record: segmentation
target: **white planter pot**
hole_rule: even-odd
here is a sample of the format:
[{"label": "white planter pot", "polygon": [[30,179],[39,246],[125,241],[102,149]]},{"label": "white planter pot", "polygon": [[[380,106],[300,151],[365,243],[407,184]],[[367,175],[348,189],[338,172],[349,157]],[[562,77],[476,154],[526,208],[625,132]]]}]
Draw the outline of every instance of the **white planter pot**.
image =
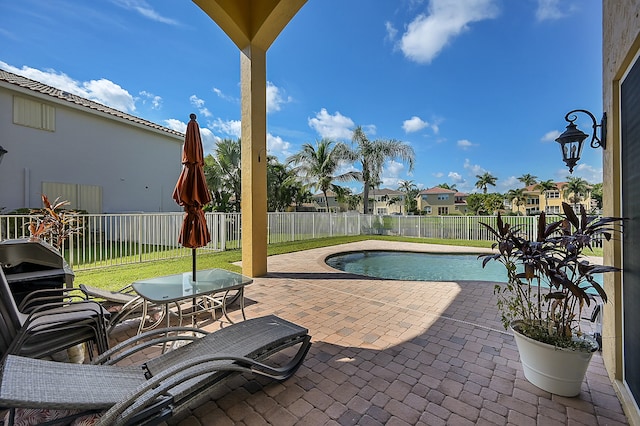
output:
[{"label": "white planter pot", "polygon": [[541,389],[560,396],[573,397],[579,395],[581,390],[581,386],[593,352],[558,348],[552,345],[542,343],[525,336],[514,329],[512,324],[512,329],[519,352],[525,378],[530,382]]}]

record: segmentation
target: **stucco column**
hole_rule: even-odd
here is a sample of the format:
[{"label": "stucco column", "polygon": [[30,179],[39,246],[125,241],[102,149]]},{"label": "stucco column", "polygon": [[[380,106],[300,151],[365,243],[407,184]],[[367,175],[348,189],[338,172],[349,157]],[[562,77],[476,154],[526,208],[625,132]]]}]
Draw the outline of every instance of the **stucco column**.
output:
[{"label": "stucco column", "polygon": [[242,50],[240,55],[241,65],[241,159],[242,179],[241,200],[242,222],[242,271],[244,275],[251,277],[258,277],[267,274],[267,205],[266,140],[266,51],[253,44]]}]

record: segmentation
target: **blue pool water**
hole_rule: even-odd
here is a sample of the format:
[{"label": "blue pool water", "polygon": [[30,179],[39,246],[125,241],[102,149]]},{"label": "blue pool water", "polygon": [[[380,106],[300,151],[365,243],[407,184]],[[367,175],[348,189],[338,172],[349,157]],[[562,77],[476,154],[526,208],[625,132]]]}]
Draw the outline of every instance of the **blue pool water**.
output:
[{"label": "blue pool water", "polygon": [[372,277],[391,279],[421,281],[440,281],[477,280],[503,282],[507,282],[507,274],[503,265],[492,260],[482,269],[482,259],[478,259],[478,254],[443,254],[393,251],[361,251],[344,253],[328,257],[326,263],[332,267],[347,272]]},{"label": "blue pool water", "polygon": [[[326,259],[326,263],[332,267],[350,273],[378,278],[417,281],[449,281],[468,280],[502,282],[508,282],[507,274],[503,265],[495,261],[488,262],[486,266],[482,269],[482,259],[478,259],[478,254],[448,254],[390,251],[376,251],[347,252],[335,255]],[[603,286],[603,278],[600,274],[594,278],[599,284]],[[589,289],[587,293],[595,293],[595,289]]]}]

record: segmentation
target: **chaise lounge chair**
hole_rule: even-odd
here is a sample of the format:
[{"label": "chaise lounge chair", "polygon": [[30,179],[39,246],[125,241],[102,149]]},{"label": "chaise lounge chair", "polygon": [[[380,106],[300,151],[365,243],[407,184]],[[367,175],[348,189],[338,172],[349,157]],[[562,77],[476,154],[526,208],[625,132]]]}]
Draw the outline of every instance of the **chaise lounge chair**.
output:
[{"label": "chaise lounge chair", "polygon": [[[241,372],[249,372],[281,381],[291,377],[302,363],[311,345],[308,330],[275,316],[271,315],[233,324],[200,338],[191,335],[165,336],[166,331],[175,329],[154,330],[132,338],[112,348],[90,364],[69,364],[9,355],[4,362],[0,386],[0,407],[10,408],[9,425],[16,408],[79,410],[81,414],[101,412],[98,425],[157,424],[173,416],[231,374]],[[139,366],[122,366],[115,363],[153,345],[176,339],[189,339],[191,342],[147,361]],[[264,361],[272,355],[296,344],[300,347],[285,366],[267,365]],[[142,340],[160,334],[164,336],[141,344]],[[205,334],[204,330],[180,327],[181,332],[197,330]]]}]

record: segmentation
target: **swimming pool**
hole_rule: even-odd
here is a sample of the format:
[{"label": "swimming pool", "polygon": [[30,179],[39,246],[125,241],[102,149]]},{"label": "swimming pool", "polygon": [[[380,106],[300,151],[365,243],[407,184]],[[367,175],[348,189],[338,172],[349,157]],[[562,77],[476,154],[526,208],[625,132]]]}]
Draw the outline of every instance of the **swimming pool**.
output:
[{"label": "swimming pool", "polygon": [[346,252],[327,257],[326,262],[331,267],[347,272],[371,277],[402,280],[425,281],[442,281],[473,280],[507,282],[507,274],[503,265],[497,262],[490,262],[482,269],[482,260],[478,258],[478,254],[450,254],[372,250],[370,251]]}]

